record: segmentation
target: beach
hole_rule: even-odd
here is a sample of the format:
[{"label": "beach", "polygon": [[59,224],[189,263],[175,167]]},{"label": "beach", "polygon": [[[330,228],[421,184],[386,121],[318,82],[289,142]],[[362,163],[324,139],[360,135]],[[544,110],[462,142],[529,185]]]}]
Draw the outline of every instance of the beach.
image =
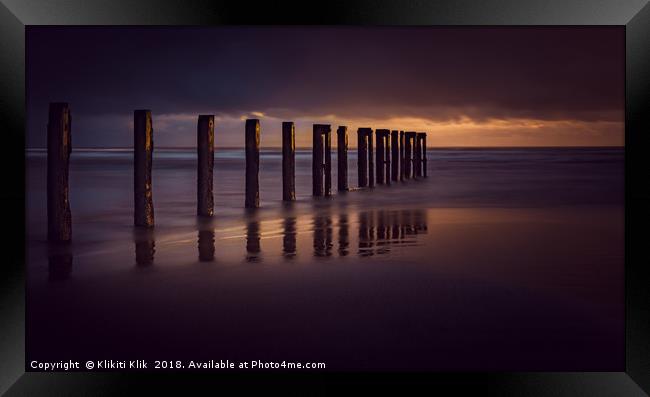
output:
[{"label": "beach", "polygon": [[152,231],[134,229],[132,152],[125,149],[73,149],[70,170],[70,195],[73,241],[70,247],[47,245],[46,158],[44,150],[26,151],[27,360],[111,359],[118,360],[246,360],[326,362],[327,370],[572,371],[619,371],[624,370],[624,148],[437,148],[428,150],[428,177],[356,190],[356,149],[349,150],[349,192],[336,193],[336,166],[332,166],[333,196],[320,198],[311,197],[311,151],[299,148],[296,155],[296,203],[282,203],[281,150],[261,149],[260,209],[244,210],[244,150],[215,148],[214,185],[215,213],[212,219],[196,218],[196,152],[191,149],[154,149],[153,192],[156,224]]}]

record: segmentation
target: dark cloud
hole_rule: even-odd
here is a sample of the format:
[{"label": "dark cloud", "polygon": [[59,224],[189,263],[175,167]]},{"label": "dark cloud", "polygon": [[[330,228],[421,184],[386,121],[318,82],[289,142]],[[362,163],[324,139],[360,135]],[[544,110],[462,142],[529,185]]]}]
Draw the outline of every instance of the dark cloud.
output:
[{"label": "dark cloud", "polygon": [[27,76],[29,121],[31,126],[42,124],[49,101],[69,101],[76,114],[95,117],[110,115],[129,116],[135,108],[149,108],[158,114],[207,112],[232,116],[257,111],[284,118],[335,114],[341,118],[420,117],[435,120],[448,120],[466,116],[478,121],[493,118],[528,118],[544,120],[622,121],[624,101],[624,30],[619,27],[477,27],[455,28],[423,27],[318,27],[217,27],[195,28],[77,27],[27,27]]}]

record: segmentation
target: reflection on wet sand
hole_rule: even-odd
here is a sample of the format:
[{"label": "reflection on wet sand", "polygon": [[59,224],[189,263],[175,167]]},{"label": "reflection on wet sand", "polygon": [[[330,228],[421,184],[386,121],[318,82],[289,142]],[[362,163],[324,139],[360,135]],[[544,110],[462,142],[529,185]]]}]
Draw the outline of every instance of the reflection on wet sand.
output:
[{"label": "reflection on wet sand", "polygon": [[250,262],[257,262],[261,260],[260,254],[261,250],[260,243],[260,223],[258,220],[254,220],[247,223],[246,234],[246,252],[247,250],[246,260]]},{"label": "reflection on wet sand", "polygon": [[417,245],[416,236],[419,234],[426,234],[427,230],[427,225],[426,212],[423,210],[405,210],[395,211],[379,210],[377,211],[364,211],[359,214],[359,248],[358,252],[359,256],[369,256],[389,253],[392,246],[398,245],[407,246]]},{"label": "reflection on wet sand", "polygon": [[134,231],[135,249],[136,265],[145,267],[153,264],[155,251],[155,243],[153,231],[154,230],[137,228]]},{"label": "reflection on wet sand", "polygon": [[214,260],[215,252],[215,235],[214,230],[199,230],[198,235],[198,241],[199,261],[208,262]]},{"label": "reflection on wet sand", "polygon": [[331,256],[333,232],[332,227],[332,221],[330,215],[319,215],[313,217],[313,240],[314,256],[318,257]]},{"label": "reflection on wet sand", "polygon": [[339,246],[338,250],[339,256],[347,256],[349,252],[349,235],[348,214],[340,214],[338,223],[339,229],[338,237],[339,239]]},{"label": "reflection on wet sand", "polygon": [[296,253],[296,216],[289,216],[284,219],[283,224],[283,256],[286,258],[291,258],[295,257]]},{"label": "reflection on wet sand", "polygon": [[50,280],[64,280],[69,278],[72,271],[73,257],[70,243],[56,243],[50,242],[48,245],[48,274]]}]

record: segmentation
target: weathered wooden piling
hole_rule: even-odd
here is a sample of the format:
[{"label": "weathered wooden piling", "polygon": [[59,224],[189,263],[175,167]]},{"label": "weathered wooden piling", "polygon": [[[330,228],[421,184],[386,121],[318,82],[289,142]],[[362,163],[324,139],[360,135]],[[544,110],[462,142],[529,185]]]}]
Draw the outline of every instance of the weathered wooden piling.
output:
[{"label": "weathered wooden piling", "polygon": [[392,181],[398,181],[400,172],[399,170],[400,164],[399,160],[400,156],[399,150],[400,150],[399,144],[398,131],[394,129],[391,133],[391,177]]},{"label": "weathered wooden piling", "polygon": [[405,135],[404,131],[400,131],[399,134],[399,151],[400,181],[403,181],[405,178]]},{"label": "weathered wooden piling", "polygon": [[282,165],[283,187],[283,201],[295,201],[295,126],[293,122],[282,122]]},{"label": "weathered wooden piling", "polygon": [[420,156],[421,168],[421,176],[426,177],[427,177],[427,154],[426,139],[427,135],[426,132],[420,132],[422,133],[418,133],[418,139],[420,142],[420,150],[421,154]]},{"label": "weathered wooden piling", "polygon": [[258,119],[247,119],[245,126],[245,143],[246,165],[245,200],[245,208],[255,208],[259,207],[259,168],[260,146],[260,123]]},{"label": "weathered wooden piling", "polygon": [[71,151],[71,119],[70,110],[67,103],[50,103],[47,130],[47,203],[48,225],[48,240],[52,242],[65,242],[71,240],[71,214],[69,200],[69,159]]},{"label": "weathered wooden piling", "polygon": [[390,162],[390,131],[386,129],[378,129],[376,132],[376,180],[377,184],[390,184],[390,175],[391,171]]},{"label": "weathered wooden piling", "polygon": [[212,216],[214,211],[213,186],[214,150],[214,115],[200,115],[198,120],[197,129],[197,155],[198,159],[197,164],[197,216]]},{"label": "weathered wooden piling", "polygon": [[358,136],[357,150],[358,152],[358,187],[366,187],[368,184],[368,162],[367,129],[363,128],[359,128],[357,132]]},{"label": "weathered wooden piling", "polygon": [[348,164],[347,166],[348,158],[347,154],[348,148],[348,143],[347,126],[339,126],[337,130],[337,159],[338,163],[337,182],[337,191],[342,192],[348,191]]},{"label": "weathered wooden piling", "polygon": [[373,188],[375,185],[374,157],[373,154],[373,136],[371,128],[368,135],[368,187]]},{"label": "weathered wooden piling", "polygon": [[414,174],[416,178],[420,178],[422,175],[422,152],[421,141],[419,133],[416,133],[415,139],[415,149],[413,158],[414,164]]},{"label": "weathered wooden piling", "polygon": [[404,133],[405,148],[404,149],[404,163],[405,161],[404,174],[405,178],[407,179],[415,177],[415,165],[413,159],[413,152],[416,150],[415,145],[415,138],[416,134],[412,131],[408,131]]},{"label": "weathered wooden piling", "polygon": [[152,192],[152,170],[153,136],[152,119],[150,110],[134,110],[134,222],[135,226],[150,227],[154,227],[154,210]]},{"label": "weathered wooden piling", "polygon": [[373,139],[373,130],[370,128],[359,128],[357,132],[358,136],[358,181],[359,187],[373,187],[375,182]]},{"label": "weathered wooden piling", "polygon": [[313,196],[327,196],[331,195],[331,126],[324,124],[313,124],[312,168]]}]

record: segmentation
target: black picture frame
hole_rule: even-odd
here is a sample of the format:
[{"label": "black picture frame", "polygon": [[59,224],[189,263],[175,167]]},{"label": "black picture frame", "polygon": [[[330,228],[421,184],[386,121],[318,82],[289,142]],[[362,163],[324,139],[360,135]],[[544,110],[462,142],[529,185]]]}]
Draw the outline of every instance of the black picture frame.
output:
[{"label": "black picture frame", "polygon": [[[455,394],[551,396],[642,396],[650,392],[650,254],[645,239],[646,225],[650,224],[650,157],[646,154],[650,144],[650,7],[647,0],[620,1],[546,0],[437,1],[407,0],[382,1],[272,2],[157,0],[138,1],[120,0],[1,0],[0,5],[0,93],[2,156],[0,205],[4,235],[0,242],[4,255],[0,297],[0,392],[9,395],[106,395],[151,393],[157,390],[181,393],[191,386],[219,392],[222,387],[274,386],[307,387],[341,384],[364,391],[370,386],[403,391],[406,385],[423,387],[433,392],[451,391]],[[296,373],[210,374],[60,373],[25,372],[25,303],[24,220],[25,186],[23,170],[25,145],[25,25],[215,25],[219,24],[422,25],[625,25],[626,35],[625,191],[626,362],[624,372],[598,373],[562,373],[542,372],[376,374]]]}]

